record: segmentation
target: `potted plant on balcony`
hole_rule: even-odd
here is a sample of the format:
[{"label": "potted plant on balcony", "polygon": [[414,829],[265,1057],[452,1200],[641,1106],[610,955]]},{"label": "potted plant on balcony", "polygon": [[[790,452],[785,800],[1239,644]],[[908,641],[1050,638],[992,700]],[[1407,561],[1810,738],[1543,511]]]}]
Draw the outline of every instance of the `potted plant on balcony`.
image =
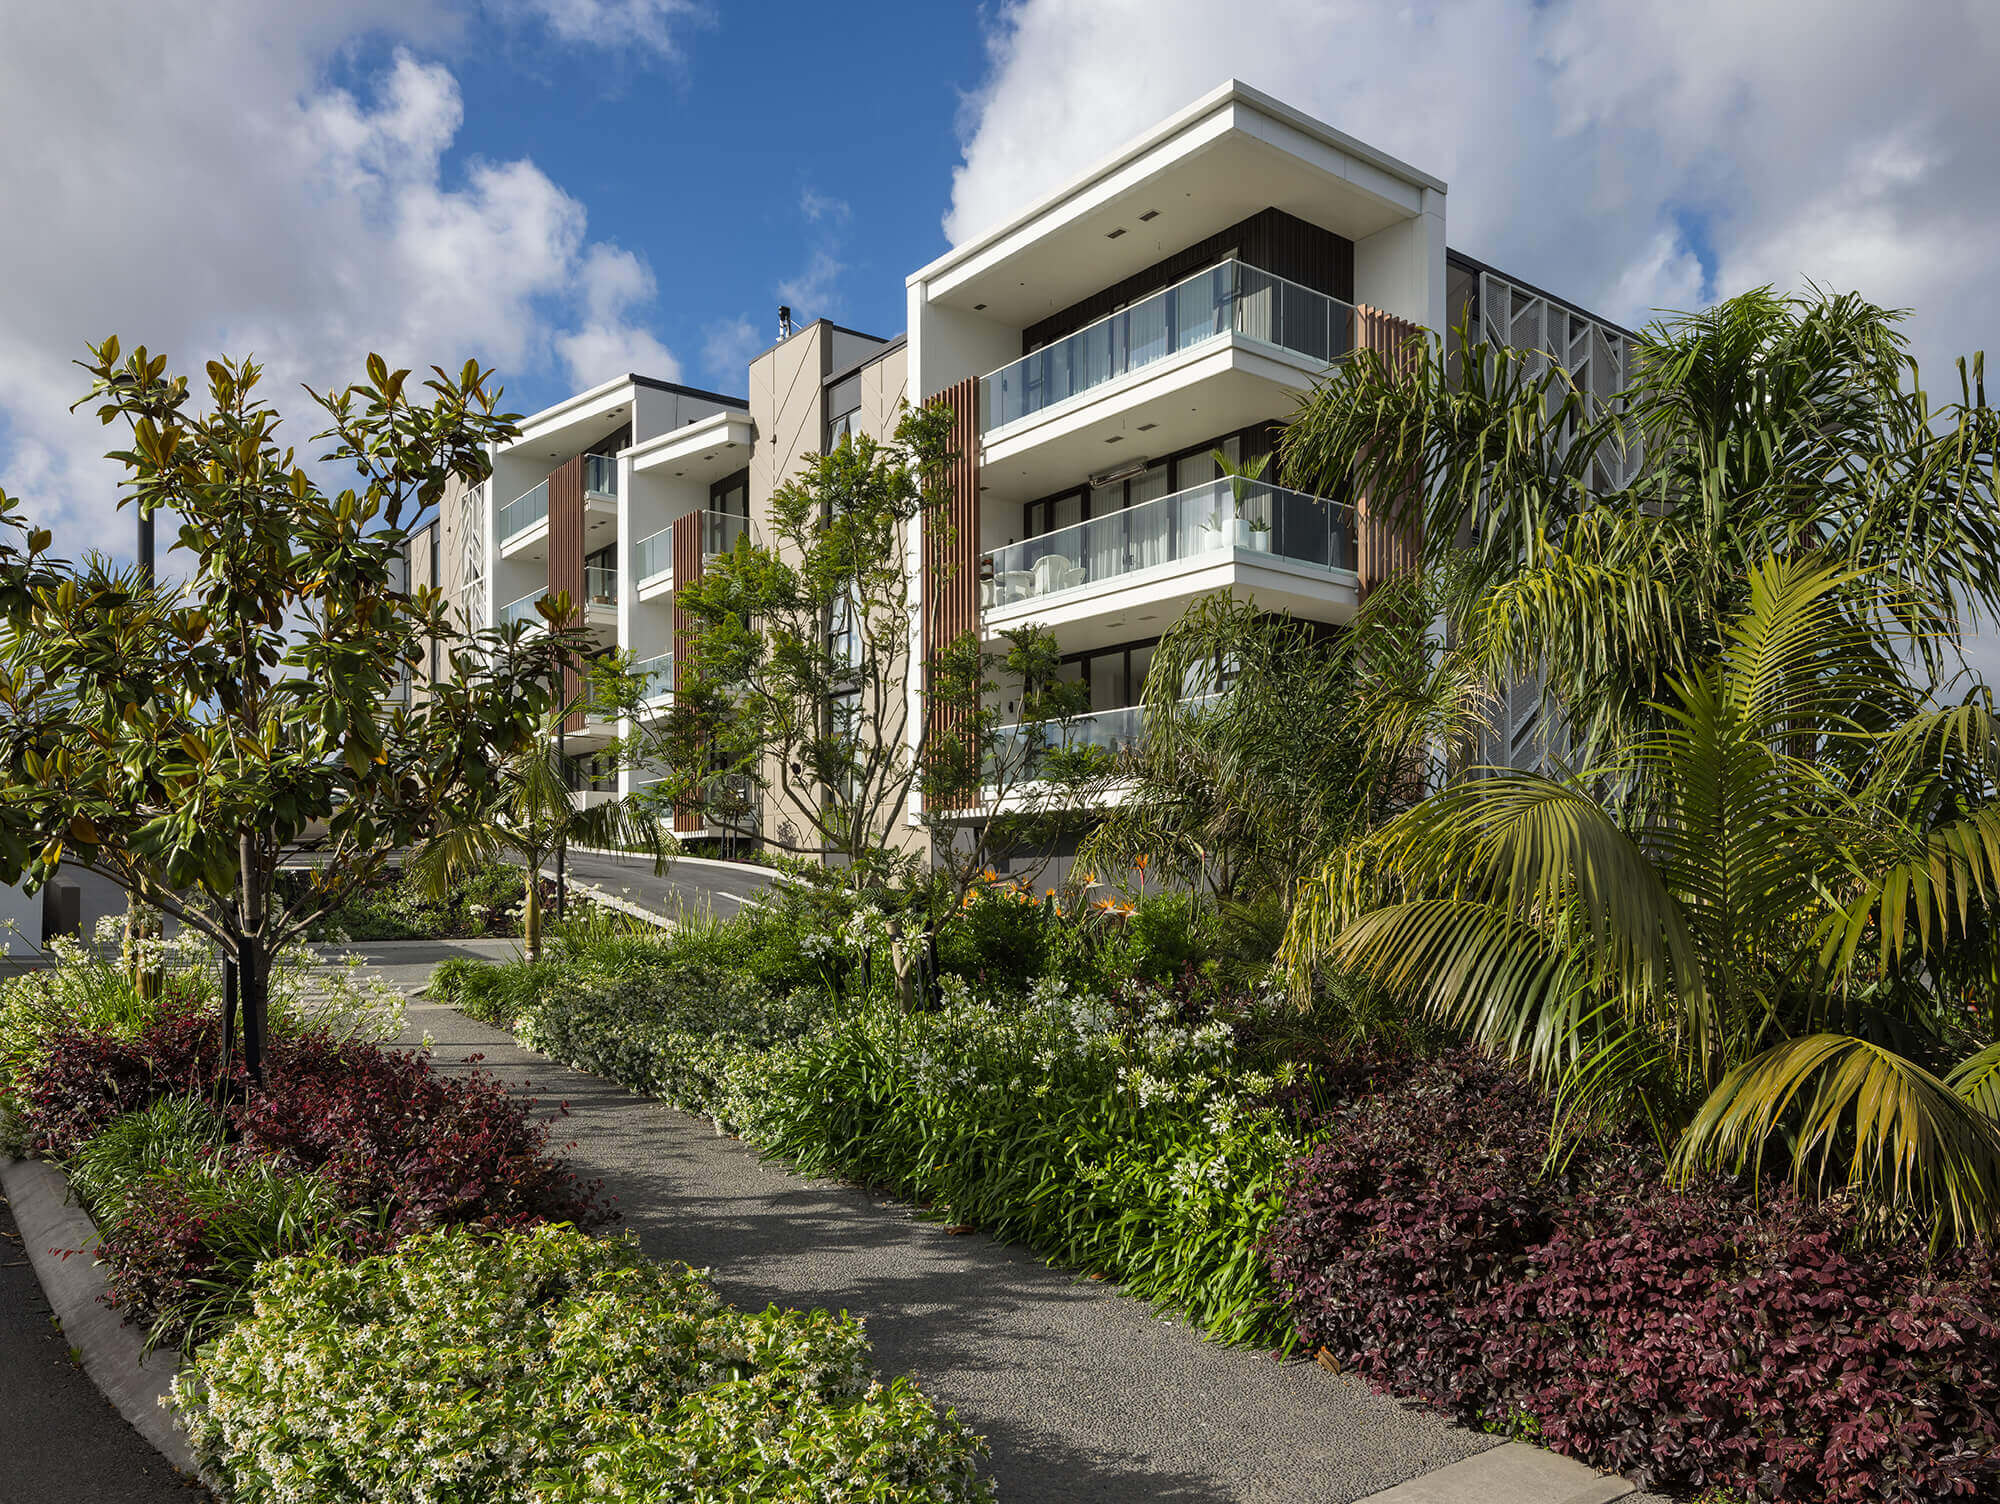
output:
[{"label": "potted plant on balcony", "polygon": [[1238,466],[1219,448],[1211,451],[1211,457],[1229,484],[1230,504],[1224,508],[1218,489],[1210,517],[1203,524],[1204,528],[1222,535],[1218,542],[1235,548],[1269,551],[1271,526],[1268,520],[1246,515],[1244,507],[1252,486],[1259,482],[1270,461],[1269,454],[1261,455],[1246,465]]}]

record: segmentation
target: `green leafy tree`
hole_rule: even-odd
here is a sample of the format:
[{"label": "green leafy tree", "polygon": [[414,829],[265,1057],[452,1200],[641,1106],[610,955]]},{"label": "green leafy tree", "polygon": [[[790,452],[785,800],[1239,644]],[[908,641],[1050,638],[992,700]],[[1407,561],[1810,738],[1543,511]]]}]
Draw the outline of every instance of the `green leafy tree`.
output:
[{"label": "green leafy tree", "polygon": [[1117,775],[1117,758],[1109,747],[1092,743],[1083,733],[1082,718],[1089,709],[1087,684],[1061,677],[1061,651],[1054,633],[1033,625],[1006,632],[1004,652],[986,650],[971,633],[933,657],[928,691],[961,711],[949,734],[932,739],[924,772],[924,824],[930,835],[935,866],[944,878],[945,913],[954,912],[985,874],[1028,849],[1053,850],[1092,819],[1100,794]]},{"label": "green leafy tree", "polygon": [[1933,674],[1947,666],[1962,618],[1991,604],[2000,588],[2000,510],[1995,468],[2000,419],[1985,398],[1980,357],[1959,364],[1958,400],[1933,404],[1898,327],[1902,316],[1853,295],[1782,297],[1763,289],[1651,325],[1636,339],[1634,380],[1624,393],[1590,392],[1557,355],[1478,342],[1448,360],[1435,340],[1419,345],[1407,370],[1365,350],[1342,361],[1303,405],[1280,442],[1285,474],[1328,494],[1357,481],[1405,521],[1421,523],[1425,570],[1456,566],[1455,588],[1437,600],[1454,653],[1477,655],[1478,677],[1491,686],[1538,682],[1583,762],[1609,754],[1619,738],[1653,724],[1672,680],[1711,664],[1748,597],[1751,570],[1768,557],[1841,563],[1851,616],[1882,663],[1912,646]]},{"label": "green leafy tree", "polygon": [[1885,631],[1855,622],[1851,603],[1879,588],[1838,567],[1775,559],[1748,571],[1743,608],[1724,624],[1721,650],[1702,667],[1673,675],[1639,731],[1598,764],[1567,780],[1517,773],[1457,782],[1331,859],[1294,916],[1286,951],[1299,982],[1327,962],[1368,979],[1488,1047],[1524,1061],[1576,1113],[1647,1114],[1679,1169],[1784,1164],[1800,1183],[1860,1195],[1887,1214],[1913,1214],[1960,1238],[2000,1226],[2000,936],[1992,921],[2000,884],[2000,743],[1985,694],[1943,707],[1913,686],[1903,658],[1878,652]]},{"label": "green leafy tree", "polygon": [[[313,438],[325,471],[353,473],[356,483],[329,495],[279,439],[280,414],[257,393],[262,371],[253,361],[208,363],[205,410],[195,410],[188,382],[142,348],[125,358],[109,338],[85,361],[101,421],[127,429],[122,503],[179,519],[165,564],[179,582],[152,588],[94,556],[77,566],[50,558],[46,532],[0,551],[0,879],[44,883],[63,860],[110,877],[136,899],[209,938],[236,964],[247,1067],[261,1073],[271,959],[315,920],[377,877],[394,852],[481,817],[501,794],[504,760],[535,742],[560,692],[560,659],[578,646],[565,634],[464,634],[436,590],[407,590],[402,561],[410,530],[452,481],[484,478],[486,445],[515,431],[475,363],[413,386],[371,355],[364,384],[311,397],[328,426]],[[451,668],[418,704],[398,690],[436,640]],[[311,847],[313,881],[281,893],[278,867]],[[0,497],[0,516],[20,535],[16,503]]]},{"label": "green leafy tree", "polygon": [[1220,593],[1196,602],[1164,633],[1154,652],[1143,693],[1143,734],[1122,763],[1120,797],[1078,851],[1079,866],[1111,872],[1143,862],[1152,874],[1205,888],[1223,905],[1247,894],[1269,894],[1288,913],[1297,883],[1343,841],[1363,827],[1388,796],[1398,749],[1376,752],[1352,716],[1356,679],[1348,645],[1341,637]]},{"label": "green leafy tree", "polygon": [[838,864],[856,888],[888,882],[912,868],[918,854],[909,808],[934,744],[933,687],[914,667],[912,632],[921,612],[938,621],[938,589],[920,592],[907,567],[911,545],[924,527],[943,528],[948,483],[950,414],[939,408],[907,409],[890,444],[857,435],[806,466],[770,498],[768,539],[743,538],[732,552],[708,562],[700,579],[680,586],[677,599],[693,623],[691,645],[679,666],[680,688],[653,748],[667,768],[659,793],[677,808],[710,813],[741,802],[747,785],[766,806],[763,839],[781,851]]},{"label": "green leafy tree", "polygon": [[[513,858],[526,870],[522,935],[528,961],[540,959],[544,921],[538,876],[564,845],[583,845],[641,852],[654,858],[656,871],[662,871],[678,846],[664,824],[671,812],[641,794],[579,804],[556,735],[560,709],[538,726],[538,734],[496,762],[496,786],[479,817],[465,820],[433,835],[411,855],[408,870],[428,896],[442,900],[456,883],[491,868],[497,860]],[[553,624],[564,619],[568,609],[566,595],[556,596],[544,616]]]}]

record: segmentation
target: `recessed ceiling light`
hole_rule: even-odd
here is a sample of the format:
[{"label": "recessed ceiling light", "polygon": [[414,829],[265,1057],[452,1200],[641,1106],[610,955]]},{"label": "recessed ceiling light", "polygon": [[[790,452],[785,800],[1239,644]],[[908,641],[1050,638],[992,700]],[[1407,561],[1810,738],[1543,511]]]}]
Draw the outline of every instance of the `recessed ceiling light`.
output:
[{"label": "recessed ceiling light", "polygon": [[1149,222],[1154,218],[1158,217],[1159,211],[1155,209],[1150,209],[1138,215],[1139,222]]},{"label": "recessed ceiling light", "polygon": [[1138,425],[1136,431],[1143,432],[1150,431],[1158,426],[1156,422],[1149,422]]},{"label": "recessed ceiling light", "polygon": [[1120,226],[1106,233],[1106,238],[1111,239],[1115,239],[1120,237],[1126,233],[1126,227]]},{"label": "recessed ceiling light", "polygon": [[987,305],[984,301],[973,305],[973,311],[982,311],[986,309]]},{"label": "recessed ceiling light", "polygon": [[1113,444],[1123,441],[1123,435],[1115,435],[1107,437],[1104,441],[1107,444]]}]

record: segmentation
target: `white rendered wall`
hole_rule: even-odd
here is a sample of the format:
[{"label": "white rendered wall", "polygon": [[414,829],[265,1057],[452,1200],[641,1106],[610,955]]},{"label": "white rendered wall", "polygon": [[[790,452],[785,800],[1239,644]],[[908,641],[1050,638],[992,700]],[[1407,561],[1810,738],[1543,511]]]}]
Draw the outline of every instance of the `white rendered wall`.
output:
[{"label": "white rendered wall", "polygon": [[1354,302],[1379,308],[1437,332],[1446,328],[1445,195],[1434,190],[1424,190],[1424,213],[1414,218],[1402,220],[1355,243]]}]

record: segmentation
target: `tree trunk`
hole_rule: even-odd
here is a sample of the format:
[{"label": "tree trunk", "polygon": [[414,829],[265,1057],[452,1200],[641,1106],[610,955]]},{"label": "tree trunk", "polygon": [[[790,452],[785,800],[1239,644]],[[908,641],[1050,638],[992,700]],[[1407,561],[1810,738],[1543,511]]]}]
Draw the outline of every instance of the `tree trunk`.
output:
[{"label": "tree trunk", "polygon": [[269,959],[259,938],[244,935],[239,941],[237,968],[243,1026],[244,1062],[252,1083],[263,1084],[269,988]]},{"label": "tree trunk", "polygon": [[540,899],[538,863],[531,858],[525,880],[525,901],[523,921],[525,955],[530,963],[537,961],[540,957],[542,916]]},{"label": "tree trunk", "polygon": [[217,1086],[217,1099],[220,1103],[227,1096],[239,1004],[238,976],[240,968],[234,955],[224,957],[222,964],[222,1020],[220,1050],[220,1065]]}]

